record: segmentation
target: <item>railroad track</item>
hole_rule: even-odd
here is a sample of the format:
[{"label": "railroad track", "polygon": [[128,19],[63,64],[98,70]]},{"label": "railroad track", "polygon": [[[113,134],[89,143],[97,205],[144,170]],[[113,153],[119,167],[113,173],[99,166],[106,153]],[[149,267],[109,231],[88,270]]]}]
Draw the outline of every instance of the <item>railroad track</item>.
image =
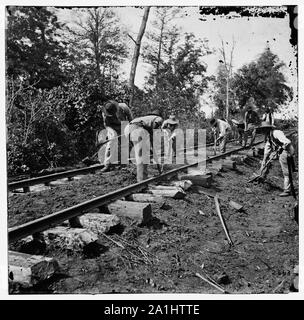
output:
[{"label": "railroad track", "polygon": [[[50,174],[32,178],[28,178],[11,182],[8,183],[8,190],[11,191],[19,189],[23,189],[24,192],[30,192],[30,187],[35,185],[42,184],[46,185],[51,182],[54,181],[65,178],[71,179],[78,175],[83,175],[91,173],[95,173],[98,170],[102,169],[105,166],[101,164],[95,164],[97,165],[92,165],[88,167],[73,169],[57,173]],[[205,145],[197,145],[193,147],[188,148],[186,147],[179,150],[184,152],[189,151],[193,149],[195,150],[201,147],[212,147],[214,146],[213,142]],[[227,140],[227,144],[237,141],[239,139],[233,139],[228,141]],[[257,139],[261,135],[257,135]],[[163,152],[160,156],[164,156]],[[134,160],[133,158],[128,160]]]},{"label": "railroad track", "polygon": [[[50,174],[37,177],[33,178],[29,178],[11,182],[8,183],[8,190],[13,191],[19,189],[23,189],[24,192],[30,192],[30,187],[36,185],[42,184],[47,185],[51,182],[57,180],[66,178],[71,179],[78,175],[83,175],[91,173],[95,173],[98,170],[102,169],[105,166],[101,164],[91,165],[92,166],[82,168],[69,170],[57,173]],[[184,152],[203,147],[202,145],[198,145],[190,148],[185,148],[178,150]],[[213,143],[208,144],[204,146],[208,147],[212,147]],[[230,143],[237,141],[237,139],[234,139],[227,142]],[[163,152],[160,156],[164,156]],[[134,160],[133,158],[128,160]]]},{"label": "railroad track", "polygon": [[[15,227],[9,228],[8,233],[8,238],[10,243],[45,230],[53,226],[75,217],[82,215],[85,211],[108,205],[109,203],[145,189],[151,184],[176,175],[176,174],[189,168],[197,166],[198,162],[184,165],[159,175],[114,191],[96,198],[86,201],[82,203],[35,220]],[[203,160],[207,163],[224,158],[234,153],[248,149],[248,147],[239,147],[226,152],[226,153],[215,155]],[[259,141],[254,143],[254,147],[264,142],[264,140]],[[41,181],[46,181],[41,178]],[[39,179],[35,179],[36,182]]]},{"label": "railroad track", "polygon": [[[35,220],[15,227],[9,228],[8,233],[9,242],[13,242],[20,239],[38,232],[44,231],[50,227],[61,223],[72,218],[82,215],[84,211],[92,209],[106,205],[116,200],[127,196],[135,192],[141,191],[146,188],[151,184],[173,176],[189,168],[197,166],[200,162],[194,162],[189,164],[184,165],[143,181],[131,185],[82,203]],[[16,182],[9,184],[9,189],[14,189],[24,187],[28,187],[31,185],[48,182],[65,177],[72,177],[78,174],[90,173],[100,169],[103,165],[97,165],[86,168],[72,170],[46,176]],[[207,163],[224,158],[234,153],[244,150],[248,150],[248,147],[240,147],[228,151],[225,153],[212,156],[206,155],[206,159],[201,160]],[[254,142],[253,147],[263,143],[264,139]],[[295,130],[291,130],[286,134],[288,135],[292,134]],[[210,144],[206,146],[209,147],[214,144]],[[234,140],[228,142],[234,142]]]},{"label": "railroad track", "polygon": [[[184,165],[166,172],[162,174],[128,186],[103,195],[65,209],[55,212],[51,214],[8,229],[8,240],[10,244],[14,243],[17,241],[44,231],[56,226],[69,219],[81,216],[93,209],[103,207],[123,198],[147,189],[151,185],[155,184],[155,183],[174,176],[178,173],[190,168],[198,165],[201,163],[196,161],[192,163]],[[235,153],[250,149],[242,147],[238,147],[230,150],[225,153],[212,156],[206,156],[205,163],[210,163],[214,161],[220,160]],[[75,170],[71,170],[71,172],[63,172],[55,176],[68,177],[65,175],[73,176]],[[50,179],[53,177],[40,177],[35,179],[35,181],[41,183],[46,181],[42,178]],[[92,172],[98,169],[100,166],[92,167],[94,168],[89,167],[87,172]],[[262,139],[253,144],[256,146],[263,143],[265,139]],[[10,251],[9,257],[12,253]]]}]

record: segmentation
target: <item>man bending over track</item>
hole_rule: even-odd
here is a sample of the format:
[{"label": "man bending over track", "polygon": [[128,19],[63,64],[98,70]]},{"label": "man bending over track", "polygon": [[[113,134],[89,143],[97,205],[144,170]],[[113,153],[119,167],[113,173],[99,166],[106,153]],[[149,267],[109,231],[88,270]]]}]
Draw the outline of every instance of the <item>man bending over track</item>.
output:
[{"label": "man bending over track", "polygon": [[125,136],[130,138],[130,140],[133,144],[134,148],[136,164],[137,168],[137,181],[139,182],[148,179],[148,163],[150,163],[150,153],[151,147],[153,150],[153,129],[160,129],[163,122],[163,118],[158,110],[155,110],[147,115],[133,119],[125,128]]},{"label": "man bending over track", "polygon": [[212,128],[216,131],[217,138],[216,140],[216,144],[219,143],[220,145],[220,152],[225,154],[226,150],[227,135],[231,128],[228,122],[223,120],[219,119],[212,118],[210,121],[210,124]]},{"label": "man bending over track", "polygon": [[294,149],[292,145],[290,140],[286,137],[283,131],[275,129],[275,126],[266,121],[258,128],[259,132],[264,133],[266,137],[266,141],[264,149],[264,157],[260,169],[260,173],[257,177],[262,180],[266,179],[269,169],[269,164],[278,157],[282,170],[284,178],[284,192],[280,194],[281,197],[290,196],[291,194],[291,180],[290,182],[291,174],[291,167],[288,162],[292,161],[292,157],[294,153]]},{"label": "man bending over track", "polygon": [[[116,101],[110,100],[105,105],[103,109],[103,113],[104,125],[107,131],[107,138],[109,141],[106,145],[105,155],[104,162],[104,168],[100,171],[105,172],[110,171],[112,166],[111,165],[115,157],[118,161],[120,161],[120,153],[121,141],[120,136],[124,133],[121,130],[121,122],[126,121],[130,122],[132,119],[132,113],[128,106],[124,103],[117,103]],[[117,156],[113,153],[117,150]]]}]

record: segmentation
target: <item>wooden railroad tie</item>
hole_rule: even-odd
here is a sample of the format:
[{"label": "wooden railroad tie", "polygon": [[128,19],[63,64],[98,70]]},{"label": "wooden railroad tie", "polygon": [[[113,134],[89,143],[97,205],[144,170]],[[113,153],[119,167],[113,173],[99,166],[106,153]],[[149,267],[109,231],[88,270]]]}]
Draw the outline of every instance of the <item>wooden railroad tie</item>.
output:
[{"label": "wooden railroad tie", "polygon": [[8,251],[8,262],[9,266],[8,271],[10,284],[18,283],[23,287],[31,287],[37,284],[42,281],[47,280],[59,271],[59,264],[55,259],[38,255],[31,255],[12,251]]},{"label": "wooden railroad tie", "polygon": [[185,175],[181,175],[180,177],[180,180],[187,180],[191,181],[193,185],[196,185],[206,187],[210,187],[212,180],[212,175],[206,174],[194,175],[189,174]]},{"label": "wooden railroad tie", "polygon": [[185,197],[186,193],[184,191],[181,187],[171,186],[151,186],[150,188],[149,186],[148,192],[156,196],[161,196],[167,198],[181,199]]},{"label": "wooden railroad tie", "polygon": [[100,208],[100,211],[103,212],[108,213],[119,216],[128,217],[138,222],[138,224],[147,224],[152,218],[152,208],[150,203],[145,203],[130,201],[126,201],[118,200],[114,202],[113,202],[106,206]]},{"label": "wooden railroad tie", "polygon": [[162,203],[165,201],[163,197],[162,196],[145,193],[137,193],[127,196],[126,199],[127,201],[144,202],[144,203],[148,202],[149,203]]}]

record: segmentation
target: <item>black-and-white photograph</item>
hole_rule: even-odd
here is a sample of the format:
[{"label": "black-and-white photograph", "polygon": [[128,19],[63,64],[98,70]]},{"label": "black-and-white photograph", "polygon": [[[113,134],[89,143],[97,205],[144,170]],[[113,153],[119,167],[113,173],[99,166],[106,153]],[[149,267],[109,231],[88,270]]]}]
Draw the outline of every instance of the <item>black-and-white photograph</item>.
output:
[{"label": "black-and-white photograph", "polygon": [[8,285],[7,295],[100,294],[175,294],[240,295],[265,294],[274,295],[299,293],[299,250],[298,55],[298,5],[216,6],[143,5],[131,6],[87,5],[55,6],[19,5],[5,5],[5,130],[4,147],[6,170],[7,227],[1,234],[7,233],[7,264],[4,268]]}]

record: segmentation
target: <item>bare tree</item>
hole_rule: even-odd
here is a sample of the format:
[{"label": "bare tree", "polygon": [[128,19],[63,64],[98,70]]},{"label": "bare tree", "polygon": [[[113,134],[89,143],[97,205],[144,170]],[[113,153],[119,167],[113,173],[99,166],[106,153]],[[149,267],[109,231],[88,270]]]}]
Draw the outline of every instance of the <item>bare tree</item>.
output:
[{"label": "bare tree", "polygon": [[132,60],[132,64],[130,73],[129,84],[130,92],[129,103],[130,107],[132,106],[134,94],[134,83],[137,65],[140,52],[141,42],[142,38],[144,34],[149,14],[150,8],[150,6],[146,6],[145,9],[140,28],[137,37],[136,42],[129,34],[129,37],[133,40],[135,44],[133,56]]},{"label": "bare tree", "polygon": [[230,87],[229,89],[230,83],[230,81],[232,77],[232,68],[233,54],[235,46],[235,41],[233,36],[232,47],[230,53],[229,62],[228,60],[228,56],[227,58],[226,53],[223,39],[221,39],[222,46],[220,49],[220,51],[222,59],[222,63],[224,64],[226,76],[226,119],[228,119],[229,115],[229,93]]},{"label": "bare tree", "polygon": [[107,76],[111,79],[119,63],[127,56],[127,52],[124,40],[124,34],[121,28],[119,19],[113,10],[107,8],[94,7],[94,8],[83,9],[78,14],[78,20],[74,22],[77,28],[73,29],[69,28],[70,32],[76,37],[72,43],[72,52],[76,51],[80,51],[82,56],[79,59],[83,65],[89,65],[93,70],[96,77],[104,79]]},{"label": "bare tree", "polygon": [[157,7],[155,10],[155,18],[152,22],[153,31],[147,33],[148,42],[145,46],[143,56],[145,61],[152,65],[153,69],[152,73],[153,75],[153,84],[156,90],[158,89],[159,80],[160,76],[161,68],[164,61],[169,58],[169,52],[164,52],[173,46],[171,42],[174,33],[176,33],[176,29],[175,26],[172,26],[172,21],[177,18],[181,17],[181,9],[177,7]]}]

